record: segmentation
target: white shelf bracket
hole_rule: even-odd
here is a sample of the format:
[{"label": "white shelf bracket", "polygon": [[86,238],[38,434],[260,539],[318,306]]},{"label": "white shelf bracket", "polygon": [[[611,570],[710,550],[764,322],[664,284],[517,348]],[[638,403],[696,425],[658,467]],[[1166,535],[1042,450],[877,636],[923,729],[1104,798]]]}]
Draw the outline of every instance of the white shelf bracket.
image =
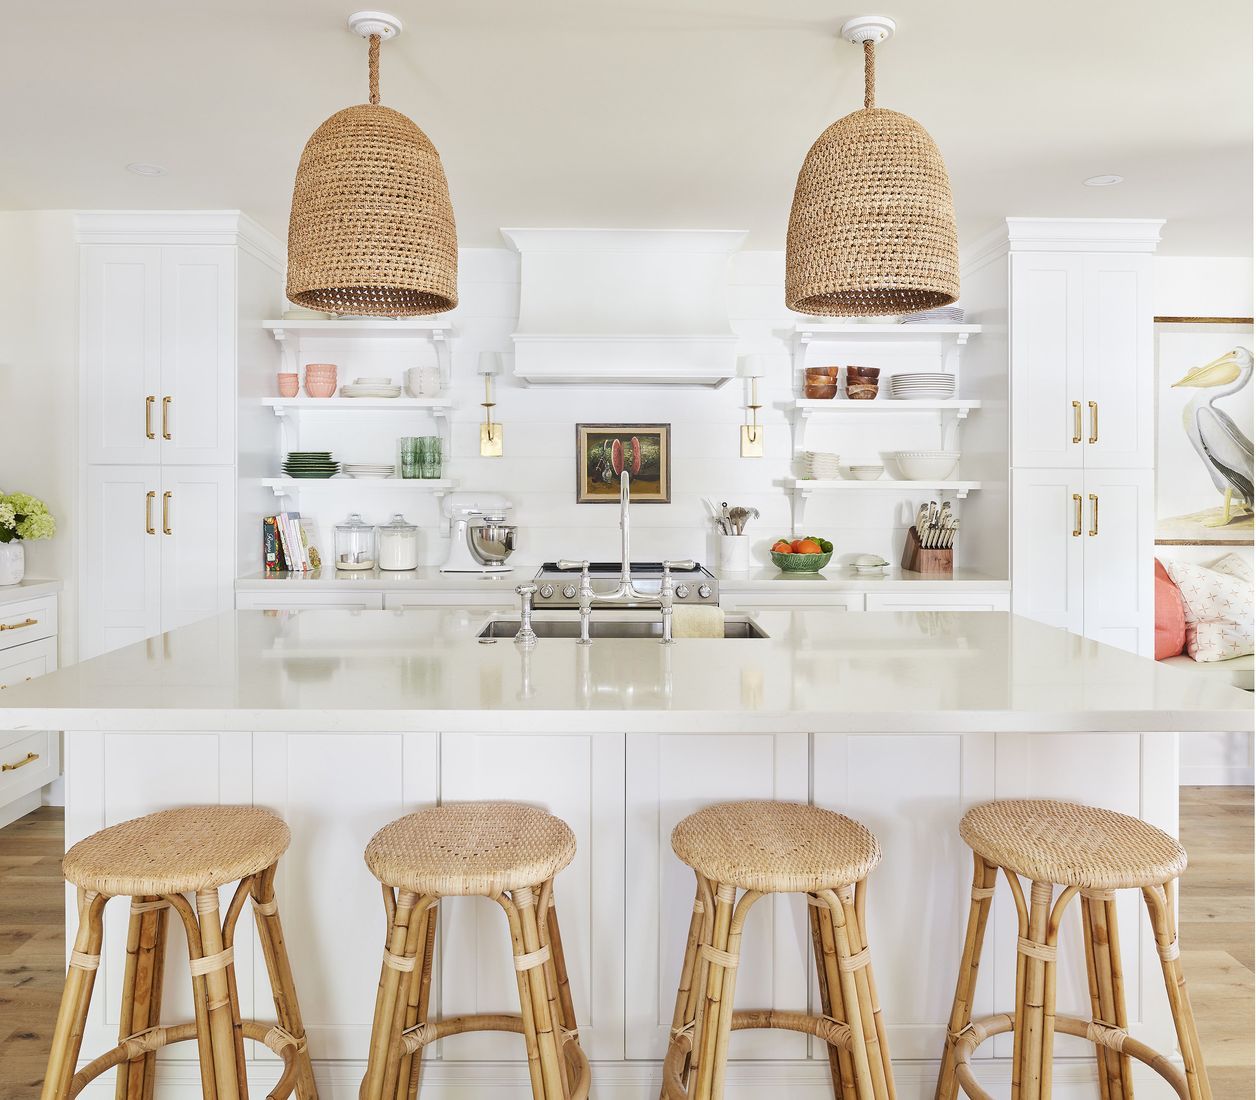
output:
[{"label": "white shelf bracket", "polygon": [[806,424],[812,412],[809,408],[794,406],[791,426],[792,430],[792,454],[795,459],[801,458],[804,450],[806,431]]},{"label": "white shelf bracket", "polygon": [[431,338],[436,354],[442,389],[446,392],[450,390],[452,373],[451,364],[450,343],[447,330],[432,330]]},{"label": "white shelf bracket", "polygon": [[284,371],[288,373],[299,373],[299,338],[295,340],[289,340],[287,330],[280,328],[276,328],[271,331],[280,348]]},{"label": "white shelf bracket", "polygon": [[958,377],[963,351],[967,343],[969,335],[968,333],[954,334],[953,341],[949,346],[944,348],[943,357],[943,369],[950,372]]},{"label": "white shelf bracket", "polygon": [[795,486],[791,495],[791,532],[796,537],[803,533],[803,528],[805,524],[806,505],[812,494],[810,490]]}]

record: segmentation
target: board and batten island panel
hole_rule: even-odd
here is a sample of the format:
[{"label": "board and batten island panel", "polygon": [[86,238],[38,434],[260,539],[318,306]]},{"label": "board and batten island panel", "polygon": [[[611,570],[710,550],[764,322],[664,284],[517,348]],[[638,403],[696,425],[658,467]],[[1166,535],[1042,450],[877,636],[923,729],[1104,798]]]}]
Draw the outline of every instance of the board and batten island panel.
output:
[{"label": "board and batten island panel", "polygon": [[[26,684],[0,705],[0,726],[67,729],[67,841],[153,808],[199,802],[258,803],[281,813],[294,833],[277,885],[321,1089],[333,1100],[357,1095],[384,935],[380,891],[361,859],[366,840],[385,822],[438,799],[515,798],[549,806],[574,827],[579,855],[556,882],[572,984],[598,1097],[654,1099],[693,896],[693,876],[670,852],[669,830],[685,813],[714,800],[751,797],[810,800],[867,822],[886,853],[869,882],[870,939],[901,1098],[930,1097],[967,913],[971,858],[955,829],[964,808],[993,797],[1062,796],[1110,806],[1175,831],[1178,732],[1252,729],[1247,697],[1077,637],[1001,613],[843,614],[770,608],[752,612],[768,639],[657,642],[543,639],[534,651],[474,641],[490,611],[452,608],[428,612],[234,612]],[[514,991],[501,912],[483,899],[454,899],[444,904],[434,1007],[442,1013],[513,1008]],[[743,1006],[817,1009],[803,899],[783,896],[756,907],[745,939],[737,1002]],[[825,1049],[795,1034],[744,1032],[733,1039],[729,1100],[787,1092],[804,1100],[832,1096]],[[527,1076],[521,1049],[499,1036],[461,1037],[435,1047],[423,1077],[426,1097],[525,1097]],[[1134,892],[1120,901],[1132,1033],[1164,1050],[1174,1047],[1156,956]],[[125,910],[107,911],[108,940],[85,1053],[115,1043]],[[1015,914],[1001,897],[989,937],[977,1011],[1006,1006],[1013,981]],[[242,1009],[267,1017],[266,975],[250,933],[238,946]],[[1061,1040],[1056,1097],[1093,1094],[1094,1055]],[[161,1067],[163,1095],[190,1100],[200,1095],[192,1051],[174,1050]],[[1010,1043],[1002,1036],[978,1051],[977,1076],[991,1090],[1007,1089]],[[1061,967],[1060,1008],[1086,1008],[1080,949]],[[166,971],[172,1013],[188,1008],[178,955]],[[256,1052],[249,1071],[261,1092],[275,1079],[270,1055]],[[109,1091],[104,1083],[83,1092],[94,1100]]]}]

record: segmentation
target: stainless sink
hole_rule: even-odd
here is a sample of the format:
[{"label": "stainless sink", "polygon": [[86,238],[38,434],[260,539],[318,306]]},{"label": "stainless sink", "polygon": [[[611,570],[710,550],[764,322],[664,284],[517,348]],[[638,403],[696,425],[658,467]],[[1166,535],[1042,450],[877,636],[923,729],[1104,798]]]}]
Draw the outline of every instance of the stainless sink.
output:
[{"label": "stainless sink", "polygon": [[[640,620],[607,619],[601,620],[594,618],[590,624],[591,638],[634,639],[660,639],[662,634],[661,622],[658,616]],[[534,619],[532,623],[533,629],[539,638],[580,638],[580,625],[578,619]],[[723,638],[728,639],[763,639],[769,636],[753,621],[725,619]],[[480,639],[513,639],[519,630],[519,620],[491,620],[476,636]]]}]

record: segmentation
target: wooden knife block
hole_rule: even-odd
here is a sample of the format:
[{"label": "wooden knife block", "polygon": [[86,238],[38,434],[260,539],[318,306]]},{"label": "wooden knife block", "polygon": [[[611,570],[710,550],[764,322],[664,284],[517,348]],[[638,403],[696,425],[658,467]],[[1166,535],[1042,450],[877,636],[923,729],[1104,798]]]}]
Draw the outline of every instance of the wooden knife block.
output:
[{"label": "wooden knife block", "polygon": [[909,529],[902,559],[902,568],[907,571],[936,575],[949,575],[953,573],[953,548],[941,549],[929,549],[922,547],[916,531],[914,527]]}]

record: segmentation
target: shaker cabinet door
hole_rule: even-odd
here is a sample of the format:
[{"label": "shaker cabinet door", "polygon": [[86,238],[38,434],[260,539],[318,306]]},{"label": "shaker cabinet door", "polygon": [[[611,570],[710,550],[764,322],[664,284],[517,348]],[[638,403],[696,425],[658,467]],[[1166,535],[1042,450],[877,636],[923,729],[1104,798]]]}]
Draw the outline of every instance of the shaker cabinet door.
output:
[{"label": "shaker cabinet door", "polygon": [[109,246],[84,246],[81,265],[81,349],[86,460],[90,463],[133,464],[155,462],[159,459],[160,400],[160,299],[161,249],[151,246]]},{"label": "shaker cabinet door", "polygon": [[161,379],[158,414],[162,463],[219,465],[235,462],[235,250],[226,246],[164,247],[161,252]]},{"label": "shaker cabinet door", "polygon": [[232,587],[235,569],[235,473],[232,467],[186,467],[164,467],[157,511],[161,546],[161,627],[165,632],[233,608]]},{"label": "shaker cabinet door", "polygon": [[1017,469],[1012,472],[1012,612],[1078,633],[1083,631],[1083,576],[1086,513],[1082,471],[1074,469]]},{"label": "shaker cabinet door", "polygon": [[161,470],[155,466],[88,466],[87,471],[87,529],[83,552],[82,636],[80,642],[80,658],[89,658],[155,635],[161,631]]},{"label": "shaker cabinet door", "polygon": [[1085,477],[1086,495],[1084,549],[1084,634],[1091,639],[1149,657],[1154,656],[1154,471],[1148,470],[1087,470]]},{"label": "shaker cabinet door", "polygon": [[1011,352],[1012,465],[1016,467],[1079,467],[1084,461],[1085,403],[1083,369],[1084,345],[1084,258],[1080,253],[1015,253],[1011,258],[1010,348]]}]

